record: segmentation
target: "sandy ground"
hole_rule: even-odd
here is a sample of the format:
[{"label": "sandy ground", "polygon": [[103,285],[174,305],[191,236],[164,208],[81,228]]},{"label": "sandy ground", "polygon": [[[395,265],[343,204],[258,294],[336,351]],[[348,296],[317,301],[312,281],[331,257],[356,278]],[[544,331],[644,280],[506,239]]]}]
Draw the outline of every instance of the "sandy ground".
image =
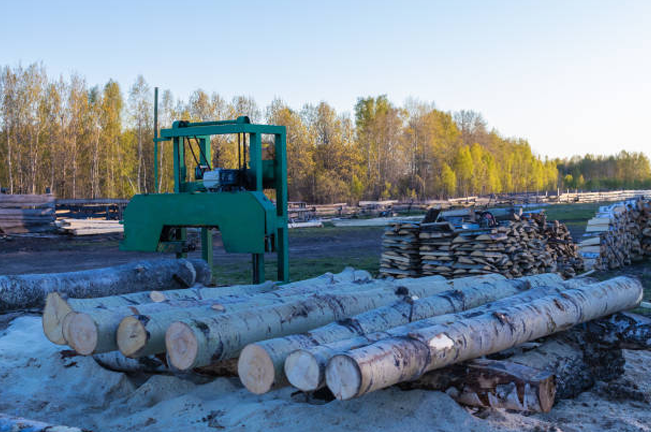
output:
[{"label": "sandy ground", "polygon": [[470,409],[461,407],[444,393],[423,391],[403,391],[393,388],[381,391],[348,402],[311,400],[289,388],[258,396],[247,392],[235,378],[220,378],[212,380],[161,375],[145,376],[131,376],[103,369],[90,357],[71,356],[64,348],[52,344],[43,336],[40,317],[13,315],[0,322],[0,412],[55,423],[86,428],[97,432],[145,430],[149,432],[160,431],[313,431],[478,431],[646,431],[651,429],[650,381],[651,352],[626,352],[627,366],[625,376],[615,383],[604,383],[572,400],[560,401],[549,414],[522,415],[501,410]]}]

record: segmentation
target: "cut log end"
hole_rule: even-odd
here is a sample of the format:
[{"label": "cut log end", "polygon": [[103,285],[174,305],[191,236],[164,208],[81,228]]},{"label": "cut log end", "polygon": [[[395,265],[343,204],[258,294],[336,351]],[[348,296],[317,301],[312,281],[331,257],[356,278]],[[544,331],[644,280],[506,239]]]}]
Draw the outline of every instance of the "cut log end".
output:
[{"label": "cut log end", "polygon": [[191,327],[184,323],[180,322],[175,322],[171,324],[166,333],[165,339],[168,356],[171,363],[176,369],[183,371],[188,370],[195,366],[195,362],[198,352],[198,342]]},{"label": "cut log end", "polygon": [[166,298],[165,294],[159,291],[151,291],[149,295],[150,298],[152,302],[157,303],[158,303],[162,302],[166,300]]},{"label": "cut log end", "polygon": [[121,353],[127,357],[138,357],[141,350],[147,344],[148,338],[148,334],[146,329],[142,322],[135,316],[130,316],[124,318],[120,323],[116,335],[117,345]]},{"label": "cut log end", "polygon": [[251,392],[255,394],[263,394],[271,390],[274,383],[275,371],[274,364],[268,353],[262,348],[254,344],[248,344],[242,351],[239,357],[238,364],[238,374],[243,385]]},{"label": "cut log end", "polygon": [[303,350],[298,350],[289,354],[285,362],[285,373],[291,385],[305,392],[317,390],[321,385],[321,372],[319,364],[312,354]]},{"label": "cut log end", "polygon": [[97,346],[98,338],[98,330],[94,321],[88,314],[82,313],[74,313],[68,323],[66,334],[68,344],[78,353],[82,355],[89,355],[93,354]]},{"label": "cut log end", "polygon": [[335,355],[329,362],[326,368],[326,382],[329,389],[338,400],[347,400],[356,396],[359,392],[361,385],[361,374],[357,364],[354,360],[344,355]]},{"label": "cut log end", "polygon": [[63,334],[63,321],[67,314],[72,313],[72,309],[59,293],[54,292],[48,294],[42,316],[42,324],[44,333],[49,340],[54,343],[60,345],[66,345],[66,340]]}]

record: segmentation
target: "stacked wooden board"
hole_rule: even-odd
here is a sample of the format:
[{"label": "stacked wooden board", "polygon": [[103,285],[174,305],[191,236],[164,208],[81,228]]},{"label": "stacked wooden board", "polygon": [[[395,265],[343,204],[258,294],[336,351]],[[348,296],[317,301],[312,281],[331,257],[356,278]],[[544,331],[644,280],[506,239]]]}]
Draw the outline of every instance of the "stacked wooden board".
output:
[{"label": "stacked wooden board", "polygon": [[68,234],[78,236],[104,234],[116,234],[123,233],[123,225],[117,220],[95,219],[69,219],[57,219],[56,224],[60,230]]},{"label": "stacked wooden board", "polygon": [[[510,277],[514,277],[551,272],[557,272],[566,277],[574,276],[583,269],[582,260],[566,226],[557,221],[547,222],[544,213],[539,214],[529,214],[525,217],[513,216],[518,220],[505,221],[496,227],[467,229],[455,228],[450,222],[440,222],[420,224],[410,223],[410,230],[405,229],[406,223],[397,221],[389,225],[383,237],[383,248],[380,274],[384,276],[440,275],[450,278],[493,273],[498,273]],[[414,254],[414,249],[417,245],[420,258],[420,268]]]},{"label": "stacked wooden board", "polygon": [[642,197],[607,206],[601,206],[595,217],[588,221],[584,238],[579,245],[581,254],[584,258],[588,266],[601,270],[620,268],[651,255],[651,200]]},{"label": "stacked wooden board", "polygon": [[[595,284],[585,279],[563,281],[559,275],[545,274],[510,280],[495,274],[447,280],[439,277],[395,280],[372,280],[366,275],[349,272],[348,277],[330,275],[279,287],[272,284],[224,288],[202,288],[159,292],[155,291],[93,299],[71,299],[51,294],[43,316],[46,335],[55,343],[68,344],[80,354],[95,355],[99,363],[117,370],[153,369],[179,372],[232,371],[236,359],[236,371],[246,388],[258,395],[290,384],[306,392],[326,387],[339,399],[348,399],[401,382],[442,390],[459,389],[448,393],[461,403],[533,411],[548,411],[553,405],[556,393],[567,394],[566,384],[586,375],[583,385],[600,378],[583,359],[584,353],[596,353],[595,345],[563,345],[562,354],[546,349],[540,351],[543,360],[532,364],[520,355],[511,355],[510,361],[486,360],[461,364],[459,370],[441,368],[494,353],[566,330],[579,323],[589,322],[609,333],[597,339],[621,341],[629,348],[634,343],[648,349],[649,323],[635,319],[602,318],[639,305],[643,287],[633,278],[617,278]],[[484,385],[482,389],[471,386],[480,371]],[[611,346],[603,351],[616,354],[619,346]],[[568,359],[568,352],[579,352],[576,358]],[[524,388],[527,397],[514,397]],[[554,340],[537,344],[559,344]],[[443,376],[430,375],[440,370]]]},{"label": "stacked wooden board", "polygon": [[53,195],[22,195],[0,194],[0,234],[17,234],[47,232],[54,229],[55,202]]},{"label": "stacked wooden board", "polygon": [[415,277],[419,275],[421,266],[419,251],[419,222],[404,220],[406,221],[393,221],[385,228],[382,239],[382,253],[380,265],[380,274],[386,276],[392,276],[397,278],[410,277]]}]

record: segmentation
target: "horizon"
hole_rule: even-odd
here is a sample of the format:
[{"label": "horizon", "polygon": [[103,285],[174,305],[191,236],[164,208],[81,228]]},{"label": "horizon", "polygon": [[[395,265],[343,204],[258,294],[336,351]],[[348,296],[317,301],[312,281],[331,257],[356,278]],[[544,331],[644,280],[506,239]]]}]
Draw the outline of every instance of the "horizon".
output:
[{"label": "horizon", "polygon": [[[181,12],[167,2],[100,6],[68,1],[67,8],[45,2],[25,4],[11,3],[5,12],[0,37],[10,41],[0,54],[0,64],[12,66],[42,62],[51,77],[78,72],[92,87],[116,79],[125,93],[139,75],[143,75],[152,88],[170,89],[176,98],[186,101],[195,89],[218,93],[229,101],[235,95],[252,96],[262,109],[278,96],[293,109],[325,101],[341,113],[352,113],[357,98],[385,94],[398,107],[409,97],[433,104],[444,112],[471,110],[481,113],[490,128],[495,128],[503,136],[527,139],[536,155],[565,158],[577,155],[612,155],[622,151],[651,153],[644,129],[644,108],[651,95],[651,86],[646,81],[651,65],[644,43],[651,34],[643,20],[651,5],[644,2],[626,2],[624,6],[587,2],[531,4],[465,2],[464,6],[425,2],[410,2],[411,7],[393,8],[390,3],[356,2],[350,5],[338,1],[322,5],[281,2],[272,4],[256,1],[243,5],[216,5],[207,1]],[[165,23],[181,23],[179,33],[167,29]],[[28,21],[15,18],[30,16]]]}]

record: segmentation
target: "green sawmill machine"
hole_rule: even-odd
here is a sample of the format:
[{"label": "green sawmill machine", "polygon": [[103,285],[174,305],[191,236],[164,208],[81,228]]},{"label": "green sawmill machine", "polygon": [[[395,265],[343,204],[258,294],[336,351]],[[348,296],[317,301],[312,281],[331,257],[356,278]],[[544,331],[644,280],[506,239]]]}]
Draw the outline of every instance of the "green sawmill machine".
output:
[{"label": "green sawmill machine", "polygon": [[[160,130],[160,138],[156,135],[154,139],[154,159],[158,160],[158,142],[171,141],[173,145],[174,193],[139,194],[132,198],[124,212],[124,238],[119,249],[131,251],[155,251],[176,253],[177,257],[184,257],[191,248],[186,239],[186,227],[201,227],[202,258],[213,268],[212,228],[220,230],[226,252],[252,254],[253,283],[265,281],[264,252],[277,251],[277,277],[279,281],[289,282],[288,266],[286,132],[285,126],[252,124],[248,117],[240,117],[235,120],[199,122],[175,121],[171,128]],[[238,154],[238,169],[226,169],[212,166],[211,136],[228,134],[237,136]],[[272,158],[263,159],[262,134],[273,137],[273,147],[264,153]],[[186,158],[187,150],[195,162],[193,179],[190,179]],[[275,205],[264,193],[265,188],[275,190]],[[157,132],[157,100],[154,106],[154,124]],[[156,163],[154,184],[158,185],[158,167]]]}]

